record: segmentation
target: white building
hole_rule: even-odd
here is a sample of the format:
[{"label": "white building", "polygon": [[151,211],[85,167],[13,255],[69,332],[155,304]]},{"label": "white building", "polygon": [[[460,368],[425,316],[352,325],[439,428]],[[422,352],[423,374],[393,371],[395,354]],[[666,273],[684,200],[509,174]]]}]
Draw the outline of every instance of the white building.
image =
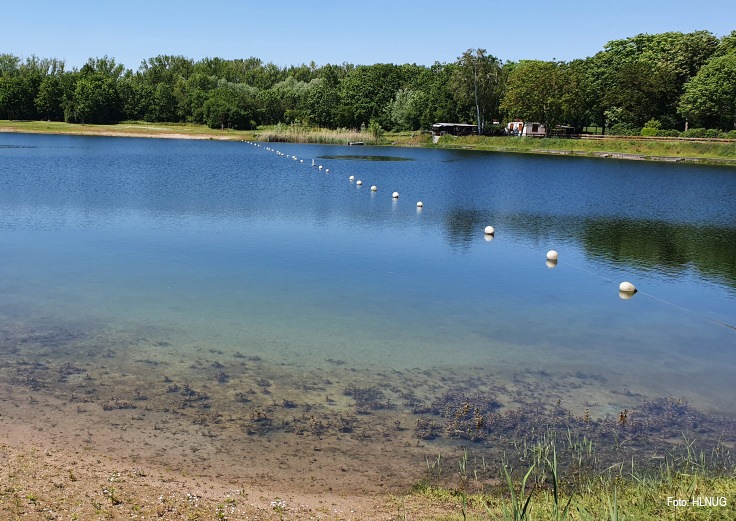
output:
[{"label": "white building", "polygon": [[515,120],[507,123],[507,132],[512,135],[527,137],[542,137],[546,136],[546,130],[545,125],[535,122],[524,122],[519,120]]}]

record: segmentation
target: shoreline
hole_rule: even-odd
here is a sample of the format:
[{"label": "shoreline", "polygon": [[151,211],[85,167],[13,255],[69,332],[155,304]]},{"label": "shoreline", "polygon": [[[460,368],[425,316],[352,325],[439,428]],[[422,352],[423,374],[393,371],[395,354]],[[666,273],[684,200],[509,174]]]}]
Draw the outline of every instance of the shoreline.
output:
[{"label": "shoreline", "polygon": [[[432,148],[452,150],[469,150],[491,152],[579,157],[636,161],[646,161],[725,166],[736,166],[736,158],[714,157],[691,155],[666,155],[643,153],[636,143],[647,143],[647,140],[633,137],[629,140],[615,139],[610,143],[624,144],[624,150],[581,150],[560,147],[552,148],[499,145],[492,140],[509,138],[479,138],[475,136],[464,138],[448,136],[435,143],[413,133],[408,136],[401,135],[387,135],[385,144],[363,146],[386,146],[416,148]],[[70,124],[58,122],[11,122],[5,121],[0,124],[0,133],[65,135],[114,137],[206,140],[271,142],[260,137],[269,130],[240,131],[211,129],[202,126],[153,124],[149,125],[129,124],[101,125]],[[306,136],[306,141],[301,140],[294,134],[279,134],[279,142],[310,144],[339,144],[348,145],[348,143],[321,143],[309,140],[309,133],[304,133],[299,136]],[[664,146],[676,145],[691,146],[689,142],[667,141],[653,141]],[[736,148],[733,143],[714,143]],[[575,144],[575,140],[566,140],[564,145]],[[547,142],[535,139],[535,143],[546,144]],[[596,143],[606,143],[603,139]]]},{"label": "shoreline", "polygon": [[[518,470],[529,464],[529,451],[515,448],[538,443],[537,433],[560,439],[559,454],[569,460],[581,446],[590,453],[595,442],[596,463],[608,452],[630,447],[654,465],[682,441],[683,425],[688,426],[685,444],[711,433],[717,448],[734,449],[735,418],[713,424],[713,415],[687,406],[687,400],[654,395],[597,374],[527,370],[510,374],[503,365],[474,366],[474,370],[451,368],[393,369],[401,378],[389,387],[382,370],[369,371],[342,360],[326,359],[318,367],[296,368],[242,345],[243,353],[208,340],[196,346],[174,340],[170,332],[87,327],[39,317],[36,325],[11,313],[0,339],[0,427],[1,480],[0,511],[12,519],[119,519],[142,518],[183,519],[397,519],[443,519],[455,521],[465,517],[465,494],[482,493],[501,502],[506,495],[499,454],[510,454]],[[171,129],[149,126],[149,135],[130,127],[130,132],[112,136],[232,140],[253,139],[246,136],[173,133]],[[736,483],[731,473],[729,487],[706,486],[707,494],[730,497]],[[547,478],[541,476],[534,505],[549,493]],[[480,498],[473,521],[492,517]],[[667,481],[663,498],[679,489]],[[446,495],[429,495],[434,482]],[[602,469],[590,462],[590,472],[600,473]],[[110,136],[93,130],[88,135]],[[635,445],[649,437],[652,443]],[[730,433],[723,446],[723,432]]]}]

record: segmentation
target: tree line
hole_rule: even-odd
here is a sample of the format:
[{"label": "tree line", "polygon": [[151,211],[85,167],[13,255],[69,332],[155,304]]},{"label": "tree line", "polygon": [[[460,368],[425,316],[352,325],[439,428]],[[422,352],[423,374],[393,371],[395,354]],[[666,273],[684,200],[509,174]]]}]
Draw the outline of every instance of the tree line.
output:
[{"label": "tree line", "polygon": [[425,66],[413,64],[335,65],[306,65],[279,67],[254,57],[242,59],[207,58],[197,61],[181,56],[160,55],[143,61],[135,72],[109,57],[90,58],[84,66],[67,71],[63,59],[30,57],[24,61],[11,54],[0,54],[0,119],[45,120],[84,123],[111,123],[128,120],[198,123],[215,128],[251,129],[280,123],[331,128],[377,127],[393,130],[421,130],[436,122],[473,122],[481,133],[497,133],[501,127],[494,123],[517,119],[544,123],[548,129],[561,124],[577,127],[597,126],[611,133],[638,133],[643,128],[662,133],[685,130],[686,126],[728,130],[736,129],[736,30],[720,39],[706,30],[687,33],[643,34],[609,42],[594,56],[567,62],[531,60],[505,62],[481,49],[469,49],[454,62]]}]

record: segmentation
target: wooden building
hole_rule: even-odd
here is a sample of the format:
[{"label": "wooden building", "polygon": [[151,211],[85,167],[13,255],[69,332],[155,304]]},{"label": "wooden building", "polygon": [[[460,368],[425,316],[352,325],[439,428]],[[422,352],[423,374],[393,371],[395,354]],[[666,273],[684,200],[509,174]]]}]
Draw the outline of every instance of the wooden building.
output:
[{"label": "wooden building", "polygon": [[436,123],[431,126],[433,136],[440,136],[449,134],[450,135],[460,136],[477,134],[477,127],[471,124],[457,123]]}]

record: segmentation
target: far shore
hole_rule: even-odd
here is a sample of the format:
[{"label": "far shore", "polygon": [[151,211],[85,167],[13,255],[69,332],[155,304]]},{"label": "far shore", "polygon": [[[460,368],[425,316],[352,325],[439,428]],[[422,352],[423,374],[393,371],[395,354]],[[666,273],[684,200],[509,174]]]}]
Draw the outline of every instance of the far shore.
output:
[{"label": "far shore", "polygon": [[728,140],[699,141],[695,142],[675,138],[671,140],[651,139],[637,137],[609,139],[575,139],[491,137],[468,136],[464,137],[444,136],[435,144],[429,134],[414,132],[387,132],[378,138],[369,134],[342,130],[311,129],[282,127],[243,131],[229,129],[217,130],[202,125],[131,122],[112,125],[74,124],[59,122],[31,121],[5,121],[0,121],[0,133],[28,133],[118,137],[212,140],[311,143],[348,145],[352,142],[360,142],[369,146],[373,145],[471,150],[494,152],[538,154],[630,160],[708,164],[736,166],[736,143]]}]

